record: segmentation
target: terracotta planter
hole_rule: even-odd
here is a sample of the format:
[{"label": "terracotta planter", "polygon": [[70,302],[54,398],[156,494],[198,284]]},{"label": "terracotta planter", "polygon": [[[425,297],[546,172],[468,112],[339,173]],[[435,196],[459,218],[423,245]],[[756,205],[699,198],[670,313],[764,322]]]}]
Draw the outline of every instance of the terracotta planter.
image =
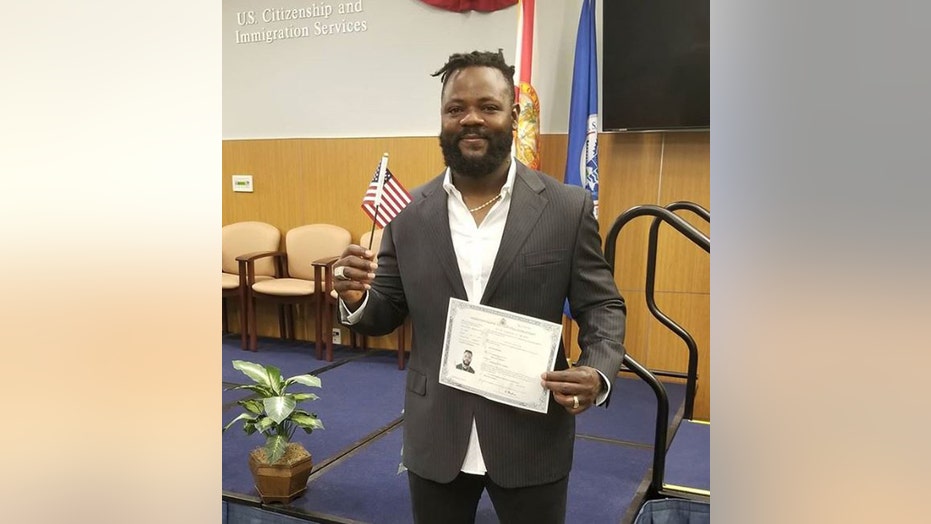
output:
[{"label": "terracotta planter", "polygon": [[255,459],[254,455],[250,454],[249,466],[253,476],[256,488],[261,498],[263,503],[277,502],[282,503],[287,503],[302,495],[307,490],[307,482],[312,469],[312,457],[308,456],[292,464],[278,464],[270,465],[261,463]]}]

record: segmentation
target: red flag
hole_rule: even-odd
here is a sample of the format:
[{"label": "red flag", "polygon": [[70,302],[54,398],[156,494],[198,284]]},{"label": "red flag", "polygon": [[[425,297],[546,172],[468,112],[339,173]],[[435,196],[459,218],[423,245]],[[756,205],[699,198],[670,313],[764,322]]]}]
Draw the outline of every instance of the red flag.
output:
[{"label": "red flag", "polygon": [[[387,168],[387,154],[376,170],[372,180],[363,198],[361,208],[379,227],[383,228],[401,212],[412,200],[409,193],[392,174]],[[384,167],[384,176],[380,177],[382,167]],[[380,181],[382,187],[379,193],[379,187]]]},{"label": "red flag", "polygon": [[520,0],[518,14],[517,51],[516,56],[515,73],[517,77],[515,81],[515,98],[520,106],[517,132],[515,137],[514,148],[516,158],[526,165],[534,169],[540,169],[539,133],[539,118],[540,109],[538,97],[531,83],[532,69],[535,0]]},{"label": "red flag", "polygon": [[468,10],[474,10],[484,12],[490,12],[505,8],[515,4],[518,0],[421,0],[426,4],[443,9],[456,12],[462,12]]}]

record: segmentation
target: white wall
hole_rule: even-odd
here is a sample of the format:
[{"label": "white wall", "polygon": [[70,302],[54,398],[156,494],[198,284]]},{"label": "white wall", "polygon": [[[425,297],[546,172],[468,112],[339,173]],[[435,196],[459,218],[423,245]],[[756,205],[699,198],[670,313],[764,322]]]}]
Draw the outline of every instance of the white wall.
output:
[{"label": "white wall", "polygon": [[[418,136],[436,136],[439,126],[439,78],[429,77],[454,52],[503,49],[508,63],[514,63],[517,23],[517,5],[494,13],[454,13],[433,8],[417,0],[308,1],[282,0],[224,0],[222,13],[223,57],[223,139],[262,138]],[[566,132],[574,50],[581,0],[537,0],[533,83],[541,102],[541,132],[546,133]],[[236,43],[237,34],[269,30],[294,30],[306,25],[311,36],[256,43]],[[263,10],[305,8],[316,14],[326,5],[332,8],[331,16],[274,22],[262,21]],[[316,24],[339,24],[343,22],[365,24],[365,31],[315,36]],[[337,14],[338,5],[347,3],[363,9],[358,14]],[[238,16],[253,10],[255,24],[240,25]]]}]

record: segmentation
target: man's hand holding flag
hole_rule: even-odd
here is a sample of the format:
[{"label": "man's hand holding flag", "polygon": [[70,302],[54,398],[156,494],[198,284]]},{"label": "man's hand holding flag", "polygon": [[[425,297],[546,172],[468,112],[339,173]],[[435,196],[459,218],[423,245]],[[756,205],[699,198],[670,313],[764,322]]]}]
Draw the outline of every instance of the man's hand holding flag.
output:
[{"label": "man's hand holding flag", "polygon": [[[377,266],[374,261],[375,256],[371,243],[367,248],[351,244],[344,252],[341,258],[335,262],[333,268],[334,288],[338,293],[343,304],[349,311],[354,311],[362,301],[365,291],[369,289]],[[361,209],[373,220],[372,229],[373,234],[376,225],[383,228],[401,212],[412,200],[410,195],[388,169],[388,154],[385,152],[362,200]]]}]

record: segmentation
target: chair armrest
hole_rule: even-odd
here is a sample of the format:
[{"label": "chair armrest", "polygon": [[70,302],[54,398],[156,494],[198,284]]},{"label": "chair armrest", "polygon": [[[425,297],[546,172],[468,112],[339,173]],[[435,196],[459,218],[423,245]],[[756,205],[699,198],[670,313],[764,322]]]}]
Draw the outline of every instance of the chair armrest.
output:
[{"label": "chair armrest", "polygon": [[253,262],[258,259],[265,258],[271,256],[286,256],[286,253],[283,251],[265,251],[263,252],[254,252],[241,255],[237,256],[236,260],[240,262]]},{"label": "chair armrest", "polygon": [[331,257],[327,257],[316,260],[311,263],[315,267],[320,266],[329,269],[333,266],[332,265],[341,257],[335,256]]},{"label": "chair armrest", "polygon": [[322,300],[328,300],[329,295],[333,289],[332,272],[332,267],[340,257],[334,256],[319,259],[312,262],[314,269],[314,273],[315,291],[321,293]]},{"label": "chair armrest", "polygon": [[253,252],[237,256],[236,259],[239,264],[240,282],[250,287],[255,283],[255,261],[261,259],[271,257],[275,257],[275,271],[276,277],[287,277],[286,264],[287,254],[283,251],[265,251],[263,252]]}]

